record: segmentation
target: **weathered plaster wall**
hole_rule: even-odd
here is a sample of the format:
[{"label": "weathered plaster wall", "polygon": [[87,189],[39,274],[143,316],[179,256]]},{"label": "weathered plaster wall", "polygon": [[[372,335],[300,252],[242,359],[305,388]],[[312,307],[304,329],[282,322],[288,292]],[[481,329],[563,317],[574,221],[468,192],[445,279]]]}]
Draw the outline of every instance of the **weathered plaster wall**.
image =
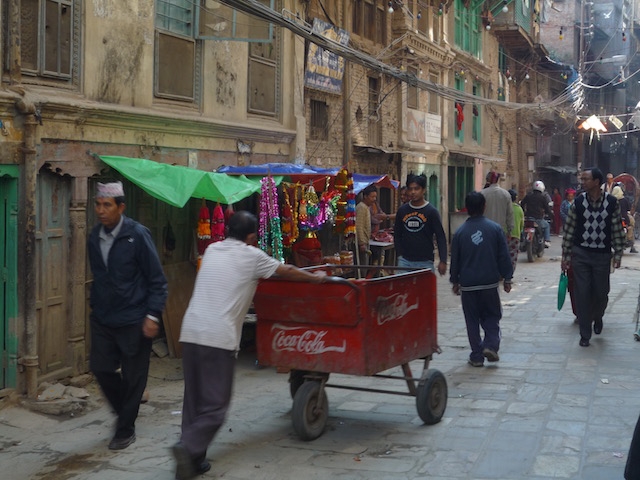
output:
[{"label": "weathered plaster wall", "polygon": [[87,98],[107,103],[136,106],[151,106],[153,96],[154,14],[154,0],[140,0],[133,2],[122,0],[92,0],[86,3],[83,52],[84,78],[84,90]]}]

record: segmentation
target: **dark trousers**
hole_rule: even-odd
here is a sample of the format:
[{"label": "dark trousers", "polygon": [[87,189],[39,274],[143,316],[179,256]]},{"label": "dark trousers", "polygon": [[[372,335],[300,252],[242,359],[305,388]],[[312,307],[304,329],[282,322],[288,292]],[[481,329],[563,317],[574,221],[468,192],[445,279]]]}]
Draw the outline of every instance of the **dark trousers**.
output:
[{"label": "dark trousers", "polygon": [[573,245],[571,259],[571,267],[573,271],[574,285],[574,295],[581,338],[589,340],[592,335],[592,326],[594,321],[602,319],[608,303],[608,294],[610,290],[610,270],[611,254],[592,253],[585,249]]},{"label": "dark trousers", "polygon": [[236,358],[235,352],[227,350],[188,343],[183,343],[184,395],[182,417],[182,431],[181,440],[185,448],[189,453],[196,464],[201,463],[205,458],[207,449],[217,432],[224,422],[230,403]]},{"label": "dark trousers", "polygon": [[629,451],[624,474],[624,480],[640,480],[640,417],[636,424]]},{"label": "dark trousers", "polygon": [[[502,314],[502,310],[498,288],[494,288],[472,291],[462,291],[461,296],[462,306],[465,317],[469,342],[471,349],[470,360],[475,361],[483,361],[484,358],[482,352],[485,347],[496,352],[499,350],[501,334],[499,324]],[[484,342],[482,339],[480,330],[481,326],[484,331]]]},{"label": "dark trousers", "polygon": [[90,366],[104,394],[118,417],[115,438],[125,438],[131,436],[135,431],[135,421],[137,417],[140,403],[146,385],[149,367],[152,340],[143,336],[141,324],[116,328],[110,328],[91,321],[91,341]]}]

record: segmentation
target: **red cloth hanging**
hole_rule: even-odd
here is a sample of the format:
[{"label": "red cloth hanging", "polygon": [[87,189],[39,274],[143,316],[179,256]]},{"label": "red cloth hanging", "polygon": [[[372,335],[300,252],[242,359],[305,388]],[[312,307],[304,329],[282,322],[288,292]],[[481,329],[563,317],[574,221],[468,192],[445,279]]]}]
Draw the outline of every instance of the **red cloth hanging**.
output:
[{"label": "red cloth hanging", "polygon": [[465,107],[460,102],[456,102],[455,104],[456,114],[456,126],[458,131],[462,130],[462,127],[464,119],[463,107]]}]

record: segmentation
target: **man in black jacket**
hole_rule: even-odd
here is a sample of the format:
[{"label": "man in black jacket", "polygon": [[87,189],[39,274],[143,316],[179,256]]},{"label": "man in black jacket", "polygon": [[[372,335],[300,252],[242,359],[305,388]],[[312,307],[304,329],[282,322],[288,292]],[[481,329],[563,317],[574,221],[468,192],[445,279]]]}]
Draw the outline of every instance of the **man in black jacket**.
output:
[{"label": "man in black jacket", "polygon": [[109,444],[109,449],[118,450],[126,448],[135,441],[135,422],[148,375],[152,339],[159,332],[159,322],[167,296],[167,284],[158,255],[148,229],[123,214],[125,207],[122,182],[105,183],[99,183],[95,200],[95,211],[100,223],[93,228],[88,240],[88,255],[93,277],[90,304],[91,342],[90,367],[107,399],[118,417],[114,436]]}]

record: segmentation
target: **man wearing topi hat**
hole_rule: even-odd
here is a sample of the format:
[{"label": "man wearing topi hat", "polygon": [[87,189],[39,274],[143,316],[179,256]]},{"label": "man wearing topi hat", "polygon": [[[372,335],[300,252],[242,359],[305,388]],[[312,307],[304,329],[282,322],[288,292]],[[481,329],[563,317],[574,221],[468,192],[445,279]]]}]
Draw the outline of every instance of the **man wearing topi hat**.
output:
[{"label": "man wearing topi hat", "polygon": [[135,422],[148,375],[152,338],[158,334],[160,318],[167,298],[167,284],[156,249],[148,229],[137,222],[125,216],[124,190],[121,182],[98,183],[95,199],[95,212],[100,223],[93,228],[88,239],[88,255],[93,277],[90,301],[91,346],[90,367],[108,401],[118,417],[113,438],[109,444],[109,449],[118,450],[126,448],[135,441]]}]

